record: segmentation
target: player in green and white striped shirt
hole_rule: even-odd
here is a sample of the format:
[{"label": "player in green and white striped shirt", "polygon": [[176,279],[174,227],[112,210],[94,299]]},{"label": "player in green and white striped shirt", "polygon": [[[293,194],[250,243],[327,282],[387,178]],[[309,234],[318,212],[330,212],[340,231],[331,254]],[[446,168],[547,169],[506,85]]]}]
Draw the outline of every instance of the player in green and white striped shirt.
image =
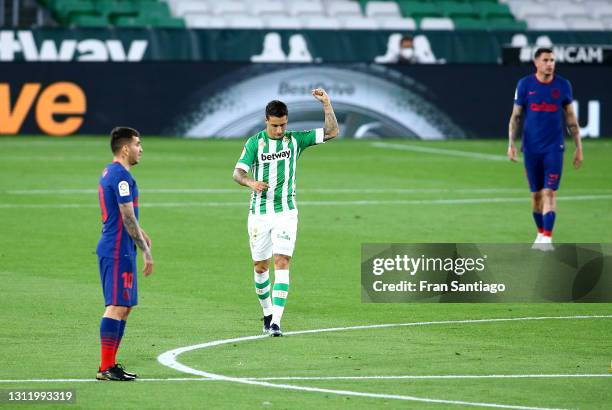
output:
[{"label": "player in green and white striped shirt", "polygon": [[[249,138],[236,165],[233,176],[236,183],[252,188],[248,226],[250,245],[254,266],[255,289],[263,310],[264,319],[264,332],[274,336],[282,336],[280,324],[289,288],[289,267],[295,243],[297,231],[297,204],[295,199],[297,162],[303,150],[310,146],[322,143],[337,136],[339,132],[338,124],[328,96],[324,90],[319,88],[312,91],[312,96],[323,104],[325,119],[324,128],[299,132],[286,130],[288,119],[287,105],[275,99],[266,105],[266,129]],[[275,283],[270,293],[269,262],[274,255]],[[252,178],[248,176],[248,171],[252,172]]]}]

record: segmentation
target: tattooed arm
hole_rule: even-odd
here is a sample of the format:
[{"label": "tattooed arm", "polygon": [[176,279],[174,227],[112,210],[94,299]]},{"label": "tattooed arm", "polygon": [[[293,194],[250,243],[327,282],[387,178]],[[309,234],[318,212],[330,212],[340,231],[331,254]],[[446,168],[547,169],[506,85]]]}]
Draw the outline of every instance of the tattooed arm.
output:
[{"label": "tattooed arm", "polygon": [[508,136],[509,139],[508,144],[507,155],[509,159],[514,162],[518,160],[517,156],[517,152],[515,144],[515,140],[517,139],[521,129],[523,117],[523,107],[515,104],[513,107],[513,109],[509,123],[509,127]]},{"label": "tattooed arm", "polygon": [[126,203],[120,203],[119,207],[124,226],[130,236],[141,250],[143,255],[144,262],[143,275],[148,276],[152,273],[154,264],[150,247],[147,240],[145,239],[146,235],[142,231],[136,218],[132,202],[128,202]]},{"label": "tattooed arm", "polygon": [[324,141],[332,139],[338,136],[339,132],[339,128],[337,120],[332,106],[329,97],[325,91],[325,90],[318,88],[312,91],[314,98],[323,103],[324,112],[325,116],[324,137]]},{"label": "tattooed arm", "polygon": [[256,181],[249,177],[248,176],[246,171],[240,168],[234,168],[233,178],[238,184],[249,187],[254,191],[258,193],[261,193],[268,188],[268,183],[261,181]]},{"label": "tattooed arm", "polygon": [[574,168],[578,169],[581,165],[583,160],[582,144],[581,141],[580,130],[576,116],[572,104],[567,104],[564,108],[565,119],[567,128],[569,132],[572,136],[575,142],[576,150],[574,155],[573,162]]}]

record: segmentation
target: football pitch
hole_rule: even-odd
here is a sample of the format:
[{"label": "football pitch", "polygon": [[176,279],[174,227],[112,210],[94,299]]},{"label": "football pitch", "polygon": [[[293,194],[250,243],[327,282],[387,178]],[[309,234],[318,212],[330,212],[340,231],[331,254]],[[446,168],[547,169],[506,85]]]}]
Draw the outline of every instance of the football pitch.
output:
[{"label": "football pitch", "polygon": [[[48,405],[44,408],[262,408],[266,409],[339,408],[380,408],[451,409],[468,407],[595,409],[610,408],[612,400],[612,304],[361,304],[360,275],[360,244],[376,242],[419,243],[439,242],[526,243],[535,238],[524,168],[505,159],[506,141],[335,141],[307,149],[298,162],[297,191],[300,223],[291,272],[291,287],[282,323],[285,338],[261,336],[261,312],[254,290],[246,224],[249,192],[230,178],[244,141],[144,138],[142,163],[131,169],[140,189],[140,222],[153,241],[155,272],[150,278],[139,277],[139,304],[131,315],[117,360],[142,377],[132,384],[94,381],[99,359],[99,320],[104,309],[95,251],[101,227],[97,192],[98,176],[111,158],[107,137],[0,137],[0,309],[2,313],[0,391],[71,389],[76,392],[76,403]],[[566,152],[554,238],[555,242],[612,242],[612,142],[605,140],[584,140],[585,163],[578,172],[571,167],[571,149]],[[0,403],[0,408],[41,408],[37,405]]]}]

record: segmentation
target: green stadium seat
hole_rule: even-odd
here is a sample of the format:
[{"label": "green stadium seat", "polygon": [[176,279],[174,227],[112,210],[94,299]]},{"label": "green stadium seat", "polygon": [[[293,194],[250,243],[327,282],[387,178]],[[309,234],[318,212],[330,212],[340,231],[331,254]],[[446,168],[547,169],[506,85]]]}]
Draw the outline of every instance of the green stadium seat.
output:
[{"label": "green stadium seat", "polygon": [[490,23],[486,20],[475,18],[462,17],[460,18],[454,18],[453,22],[455,26],[455,29],[462,30],[488,30],[490,27]]},{"label": "green stadium seat", "polygon": [[64,23],[68,23],[73,16],[78,15],[98,15],[93,2],[88,0],[57,0],[54,4],[55,14],[60,21]]},{"label": "green stadium seat", "polygon": [[165,28],[185,28],[185,22],[182,18],[168,17],[170,18],[160,19],[155,21],[155,25],[158,27]]},{"label": "green stadium seat", "polygon": [[85,14],[81,15],[77,14],[72,18],[70,20],[70,25],[80,27],[107,27],[111,24],[106,17],[101,15],[89,15]]},{"label": "green stadium seat", "polygon": [[131,15],[136,16],[140,10],[137,3],[127,1],[107,0],[96,0],[96,10],[102,15],[112,18],[119,15]]},{"label": "green stadium seat", "polygon": [[454,19],[455,18],[478,18],[479,14],[474,8],[471,3],[463,3],[455,1],[444,1],[442,2],[438,2],[437,4],[439,8],[444,15]]},{"label": "green stadium seat", "polygon": [[493,3],[478,1],[480,2],[474,3],[474,9],[480,14],[482,18],[508,18],[514,19],[513,15],[509,8],[506,4]]},{"label": "green stadium seat", "polygon": [[141,16],[170,18],[172,16],[168,7],[167,3],[163,3],[155,1],[141,1],[139,11],[140,11],[139,15]]},{"label": "green stadium seat", "polygon": [[510,19],[506,18],[491,18],[487,20],[489,25],[492,29],[499,30],[519,31],[523,31],[527,30],[527,25],[525,21],[518,21],[513,18]]},{"label": "green stadium seat", "polygon": [[411,17],[416,19],[420,19],[424,17],[442,17],[443,13],[442,12],[436,3],[428,3],[411,0],[400,0],[399,3],[400,9],[404,17]]}]

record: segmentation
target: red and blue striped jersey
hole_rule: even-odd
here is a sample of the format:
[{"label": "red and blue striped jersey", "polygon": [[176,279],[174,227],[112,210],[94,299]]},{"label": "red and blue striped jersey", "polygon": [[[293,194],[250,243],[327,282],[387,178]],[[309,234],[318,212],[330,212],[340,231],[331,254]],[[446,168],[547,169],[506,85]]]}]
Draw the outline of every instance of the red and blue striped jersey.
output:
[{"label": "red and blue striped jersey", "polygon": [[113,162],[105,167],[99,181],[98,189],[99,199],[102,217],[102,230],[101,237],[96,250],[98,256],[118,258],[121,256],[133,256],[136,252],[136,248],[133,240],[125,230],[121,214],[119,208],[119,204],[133,202],[134,211],[137,219],[139,214],[138,205],[138,190],[136,182],[133,178],[129,171],[124,168],[119,162]]},{"label": "red and blue striped jersey", "polygon": [[534,73],[519,80],[515,93],[514,104],[523,107],[524,115],[522,147],[523,152],[534,153],[558,152],[564,150],[564,130],[565,124],[564,107],[573,102],[572,88],[569,81],[556,74],[549,83],[541,83]]}]

